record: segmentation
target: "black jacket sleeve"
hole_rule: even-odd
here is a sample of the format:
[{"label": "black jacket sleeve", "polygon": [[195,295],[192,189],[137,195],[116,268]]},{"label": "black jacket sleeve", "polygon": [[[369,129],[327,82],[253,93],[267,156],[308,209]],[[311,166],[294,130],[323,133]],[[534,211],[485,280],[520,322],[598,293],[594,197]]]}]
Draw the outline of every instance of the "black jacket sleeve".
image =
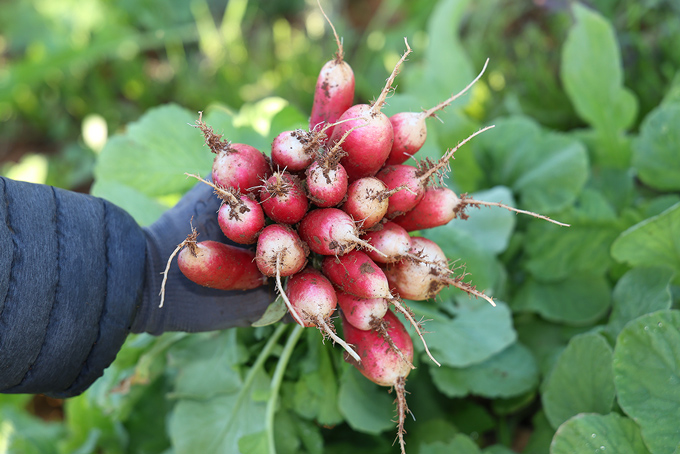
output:
[{"label": "black jacket sleeve", "polygon": [[146,244],[144,232],[128,214],[114,205],[99,198],[58,189],[0,178],[0,393],[46,393],[56,397],[66,397],[79,394],[98,378],[114,359],[129,332],[142,298]]}]

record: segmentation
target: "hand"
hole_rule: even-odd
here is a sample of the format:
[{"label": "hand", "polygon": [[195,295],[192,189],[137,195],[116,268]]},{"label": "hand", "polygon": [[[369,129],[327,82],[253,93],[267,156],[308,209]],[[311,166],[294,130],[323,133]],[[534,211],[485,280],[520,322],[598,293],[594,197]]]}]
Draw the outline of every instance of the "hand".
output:
[{"label": "hand", "polygon": [[159,309],[161,283],[168,258],[191,231],[190,221],[199,233],[198,241],[213,240],[235,245],[222,234],[217,221],[217,211],[221,203],[210,186],[198,182],[178,203],[145,231],[147,239],[147,251],[146,278],[142,305],[139,310],[132,328],[133,333],[145,332],[156,335],[169,331],[201,332],[249,325],[258,320],[275,297],[274,286],[266,285],[250,291],[227,291],[205,288],[188,280],[180,271],[175,258],[170,268],[165,289],[165,299],[163,307]]}]

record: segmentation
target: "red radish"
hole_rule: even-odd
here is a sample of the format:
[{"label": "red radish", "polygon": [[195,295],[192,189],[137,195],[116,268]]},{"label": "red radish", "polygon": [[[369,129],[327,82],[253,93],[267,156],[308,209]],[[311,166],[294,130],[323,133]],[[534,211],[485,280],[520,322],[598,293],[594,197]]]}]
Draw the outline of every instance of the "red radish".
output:
[{"label": "red radish", "polygon": [[202,120],[202,113],[199,113],[199,119],[195,124],[204,134],[206,144],[210,147],[211,151],[216,154],[212,170],[212,179],[214,183],[224,188],[230,188],[246,192],[253,192],[260,182],[271,174],[271,167],[265,155],[252,146],[244,144],[235,144],[222,140],[222,135],[215,134],[212,128],[206,125]]},{"label": "red radish", "polygon": [[344,122],[334,127],[329,143],[335,143],[348,131],[358,126],[362,128],[354,131],[346,138],[342,148],[349,154],[340,161],[347,171],[351,181],[364,177],[374,175],[384,164],[392,148],[393,136],[392,127],[388,117],[381,111],[388,93],[403,61],[412,50],[405,39],[407,50],[397,64],[377,100],[373,105],[361,104],[355,105],[346,110],[340,117],[339,121],[355,118],[355,120]]},{"label": "red radish", "polygon": [[424,145],[427,135],[426,119],[432,117],[436,117],[436,113],[446,107],[469,90],[481,77],[486,69],[489,60],[487,59],[481,72],[471,83],[462,90],[445,101],[430,109],[420,112],[403,112],[393,115],[390,119],[394,133],[394,140],[392,148],[385,164],[390,165],[401,164],[411,157]]},{"label": "red radish", "polygon": [[352,216],[362,229],[368,229],[372,227],[382,220],[388,209],[390,196],[404,188],[400,187],[390,191],[384,183],[375,177],[365,177],[354,181],[349,187],[347,191],[347,200],[341,209]]},{"label": "red radish", "polygon": [[290,131],[286,131],[279,134],[273,141],[271,157],[274,165],[280,168],[284,168],[291,172],[298,172],[304,170],[313,162],[316,150],[324,145],[325,141],[321,139],[321,134],[318,138],[313,134],[301,129]]},{"label": "red radish", "polygon": [[368,232],[361,237],[385,255],[385,256],[376,253],[370,250],[366,252],[370,258],[379,263],[389,263],[398,261],[408,255],[411,248],[411,238],[406,230],[393,222],[387,222],[382,225],[382,229]]},{"label": "red radish", "polygon": [[570,226],[567,224],[561,223],[548,217],[531,212],[514,208],[500,203],[474,200],[464,194],[459,198],[454,191],[447,188],[439,187],[433,187],[426,190],[420,202],[410,211],[392,220],[408,231],[432,228],[444,225],[456,218],[465,220],[469,216],[464,212],[467,207],[495,206],[519,213],[526,214],[563,226]]},{"label": "red radish", "polygon": [[[352,69],[344,60],[343,47],[333,25],[319,4],[319,8],[331,27],[338,47],[335,58],[327,62],[322,68],[317,80],[310,120],[310,130],[319,130],[327,123],[335,123],[340,117],[353,103],[355,84],[355,79]],[[332,135],[332,126],[328,131],[328,136]]]},{"label": "red radish", "polygon": [[426,352],[433,362],[440,366],[431,354],[420,329],[420,324],[414,320],[414,317],[410,310],[391,294],[389,288],[389,283],[385,274],[366,254],[360,251],[352,251],[342,256],[336,257],[326,256],[322,263],[322,273],[337,287],[348,294],[367,299],[384,298],[389,300],[396,308],[400,312],[407,318],[414,328],[422,341]]},{"label": "red radish", "polygon": [[427,159],[418,163],[418,168],[406,165],[387,165],[376,176],[391,190],[404,186],[409,190],[400,190],[390,197],[389,206],[386,216],[390,219],[412,210],[421,200],[428,185],[435,179],[442,179],[440,172],[449,170],[449,160],[460,147],[479,134],[495,126],[491,125],[477,131],[461,142],[455,147],[447,151],[442,158],[435,163]]},{"label": "red radish", "polygon": [[188,174],[187,175],[195,178],[204,183],[213,187],[215,193],[223,202],[218,211],[218,223],[222,231],[226,237],[235,242],[241,244],[251,244],[255,243],[260,232],[264,228],[265,222],[265,217],[261,206],[249,196],[240,194],[237,190],[226,188],[222,188],[201,178],[198,175]]},{"label": "red radish", "polygon": [[425,300],[433,298],[445,287],[452,285],[472,295],[483,298],[495,307],[494,300],[468,283],[463,282],[465,274],[455,277],[451,277],[453,271],[448,268],[447,258],[439,246],[434,242],[428,239],[420,237],[411,237],[412,245],[409,257],[398,262],[387,266],[384,271],[390,285],[395,288],[398,294],[403,298],[414,300]]},{"label": "red radish", "polygon": [[388,301],[383,298],[368,299],[357,297],[339,290],[336,292],[338,303],[347,321],[355,327],[362,330],[368,330],[374,328],[383,318],[388,309]]},{"label": "red radish", "polygon": [[284,224],[294,224],[298,222],[303,218],[309,207],[309,202],[298,178],[285,172],[276,172],[266,180],[260,191],[260,198],[263,209],[266,215],[276,222]]},{"label": "red radish", "polygon": [[187,278],[200,285],[221,290],[246,290],[256,288],[266,283],[267,279],[254,263],[255,255],[252,251],[214,241],[196,242],[198,234],[192,226],[192,231],[183,242],[179,244],[168,259],[161,286],[159,307],[163,307],[165,294],[165,285],[173,258],[178,254],[178,264],[181,271]]},{"label": "red radish", "polygon": [[257,266],[264,275],[269,276],[289,276],[295,274],[303,268],[307,261],[308,249],[293,229],[286,225],[276,224],[271,224],[263,229],[257,241],[257,249],[256,260]]},{"label": "red radish", "polygon": [[343,255],[358,246],[375,249],[371,245],[360,239],[356,225],[348,214],[336,208],[322,208],[309,212],[302,220],[298,228],[299,235],[308,245],[313,252],[323,255]]},{"label": "red radish", "polygon": [[395,389],[397,397],[398,435],[402,454],[405,454],[404,429],[405,415],[409,412],[406,402],[405,380],[411,370],[411,365],[413,357],[413,343],[401,321],[389,310],[385,316],[385,320],[388,324],[388,336],[399,351],[397,353],[379,332],[372,330],[366,331],[355,328],[343,318],[343,328],[344,336],[347,342],[356,346],[358,353],[362,360],[360,364],[352,363],[366,378],[381,386],[389,386]]},{"label": "red radish", "polygon": [[348,183],[348,176],[344,167],[339,163],[341,158],[347,154],[339,147],[346,137],[345,136],[326,152],[318,153],[316,160],[306,171],[306,181],[310,199],[319,207],[331,207],[340,203],[346,195]]},{"label": "red radish", "polygon": [[302,326],[309,327],[316,327],[335,342],[339,344],[357,361],[361,360],[355,351],[336,334],[331,320],[331,316],[335,310],[337,305],[336,293],[330,281],[319,271],[309,266],[300,272],[294,275],[289,279],[285,295],[288,299],[292,308],[294,317],[298,323],[303,322]]}]

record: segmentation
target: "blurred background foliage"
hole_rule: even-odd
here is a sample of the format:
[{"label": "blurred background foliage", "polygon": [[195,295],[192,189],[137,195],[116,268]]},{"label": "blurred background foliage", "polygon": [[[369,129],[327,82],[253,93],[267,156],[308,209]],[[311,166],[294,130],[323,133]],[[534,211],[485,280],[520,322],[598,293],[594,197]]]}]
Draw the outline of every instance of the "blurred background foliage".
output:
[{"label": "blurred background foliage", "polygon": [[[0,168],[4,175],[86,191],[91,183],[93,162],[107,139],[151,107],[172,101],[193,111],[202,110],[215,101],[238,110],[243,104],[279,95],[304,112],[309,112],[318,68],[335,52],[335,43],[314,1],[182,0],[158,1],[54,0],[26,0],[0,3]],[[471,4],[462,21],[460,38],[476,69],[489,57],[487,102],[475,114],[481,120],[521,112],[556,130],[569,130],[583,125],[568,101],[559,79],[560,46],[572,21],[566,0],[493,0]],[[422,60],[430,44],[426,24],[435,3],[429,0],[345,0],[326,3],[325,7],[343,38],[347,59],[357,70],[357,99],[372,99],[403,48],[402,36],[408,37],[415,51],[410,60]],[[670,0],[594,0],[589,3],[613,24],[621,50],[625,72],[625,86],[633,90],[640,103],[635,125],[662,99],[680,66],[680,3]],[[398,84],[418,84],[413,77]]]}]

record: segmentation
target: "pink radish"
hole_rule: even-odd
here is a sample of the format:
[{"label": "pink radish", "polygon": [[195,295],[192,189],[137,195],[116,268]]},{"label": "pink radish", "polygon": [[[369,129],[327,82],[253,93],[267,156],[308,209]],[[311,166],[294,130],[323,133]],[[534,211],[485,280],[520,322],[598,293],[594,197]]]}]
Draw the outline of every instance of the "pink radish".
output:
[{"label": "pink radish", "polygon": [[212,170],[212,179],[214,183],[224,188],[230,188],[246,192],[253,192],[262,179],[266,179],[271,173],[271,167],[265,155],[252,146],[244,144],[234,144],[222,140],[222,135],[215,134],[212,128],[206,125],[202,120],[202,113],[200,113],[196,126],[203,132],[206,143],[216,155]]},{"label": "pink radish", "polygon": [[284,168],[291,172],[298,172],[304,170],[313,162],[316,150],[323,146],[325,142],[321,137],[306,131],[299,129],[298,130],[286,131],[279,134],[273,141],[271,157],[274,165],[280,168]]},{"label": "pink radish", "polygon": [[222,188],[201,178],[198,175],[188,174],[187,175],[195,178],[204,183],[213,187],[215,193],[223,202],[218,211],[218,223],[222,231],[226,237],[235,242],[241,244],[251,244],[255,243],[260,232],[264,228],[265,222],[265,217],[261,206],[249,196],[240,194],[237,190],[226,188]]},{"label": "pink radish", "polygon": [[[402,454],[405,454],[404,428],[405,416],[409,412],[406,401],[405,381],[411,370],[411,365],[413,357],[413,343],[401,321],[389,310],[384,317],[388,325],[387,332],[392,344],[386,342],[383,336],[379,332],[372,330],[366,331],[355,328],[343,318],[343,329],[345,340],[355,346],[361,359],[361,364],[351,363],[367,378],[378,385],[393,387],[396,392],[398,427],[398,436]],[[396,352],[392,345],[396,346]]]},{"label": "pink radish", "polygon": [[570,226],[554,220],[548,217],[531,212],[514,208],[500,203],[480,201],[469,198],[465,193],[459,198],[455,192],[447,188],[439,187],[427,188],[421,201],[410,211],[392,220],[408,231],[432,228],[447,224],[453,219],[458,218],[465,220],[469,216],[464,212],[467,207],[495,206],[519,213],[526,214],[563,226]]},{"label": "pink radish", "polygon": [[308,167],[306,171],[306,180],[309,197],[318,207],[331,207],[340,203],[346,195],[348,183],[348,176],[346,170],[339,162],[342,157],[347,154],[339,147],[344,139],[342,139],[326,152],[318,153],[315,162]]},{"label": "pink radish", "polygon": [[304,322],[297,318],[297,313],[293,311],[290,301],[285,297],[281,277],[293,275],[303,269],[306,263],[309,250],[304,242],[302,242],[297,234],[290,226],[281,224],[271,224],[263,229],[258,239],[255,261],[262,274],[276,277],[277,288],[289,310],[299,324],[304,326]]},{"label": "pink radish", "polygon": [[411,248],[411,238],[406,230],[393,222],[387,222],[381,225],[382,228],[367,233],[361,237],[385,255],[385,256],[376,253],[370,250],[366,251],[367,255],[376,262],[381,263],[389,263],[398,261],[408,255]]},{"label": "pink radish", "polygon": [[369,229],[374,226],[383,219],[388,209],[390,196],[405,188],[401,186],[390,191],[384,183],[375,177],[365,177],[354,181],[349,187],[347,191],[347,199],[341,209],[347,213],[354,218],[354,219],[362,229]]},{"label": "pink radish", "polygon": [[387,266],[384,271],[390,285],[395,288],[397,292],[402,298],[419,301],[433,298],[445,287],[452,285],[472,295],[483,298],[494,306],[496,305],[492,298],[479,291],[473,286],[462,281],[466,275],[451,277],[453,271],[449,269],[447,259],[444,253],[436,243],[428,239],[420,237],[411,237],[412,246],[409,257],[398,262]]},{"label": "pink radish", "polygon": [[339,290],[336,292],[339,305],[347,321],[355,327],[362,330],[368,330],[373,328],[380,323],[388,309],[388,301],[383,298],[368,299],[357,297]]},{"label": "pink radish", "polygon": [[375,249],[368,243],[360,239],[358,230],[351,217],[341,210],[334,208],[322,208],[309,212],[302,220],[298,228],[299,235],[308,245],[313,252],[323,255],[340,255],[345,254],[358,246]]},{"label": "pink radish", "polygon": [[339,121],[354,118],[356,120],[343,122],[335,127],[330,138],[330,143],[335,143],[348,131],[362,124],[362,128],[354,131],[345,139],[343,149],[349,154],[340,161],[347,171],[351,181],[364,177],[374,175],[384,164],[392,148],[393,136],[392,127],[388,117],[381,111],[388,93],[401,65],[411,50],[405,39],[407,50],[397,64],[377,100],[373,105],[361,104],[355,105],[346,110],[340,117]]},{"label": "pink radish", "polygon": [[388,189],[392,190],[404,185],[407,189],[399,191],[390,197],[389,205],[386,216],[390,219],[405,213],[413,209],[423,197],[427,186],[435,180],[443,178],[441,173],[449,169],[449,160],[460,147],[477,135],[494,127],[490,125],[477,131],[461,142],[455,147],[447,151],[439,161],[433,162],[428,159],[420,162],[417,168],[406,165],[387,165],[375,176],[385,183]]},{"label": "pink radish", "polygon": [[275,173],[266,180],[260,191],[260,198],[263,209],[266,215],[276,222],[284,224],[294,224],[298,222],[303,218],[309,207],[308,199],[304,191],[298,178],[286,172],[279,171]]},{"label": "pink radish", "polygon": [[361,360],[355,351],[336,334],[331,320],[331,316],[335,310],[337,305],[336,293],[330,281],[319,271],[309,266],[300,272],[292,276],[288,281],[285,296],[289,301],[294,317],[298,323],[302,322],[304,327],[316,327],[321,330],[323,334],[342,346],[357,362]]},{"label": "pink radish", "polygon": [[344,292],[357,297],[370,299],[381,298],[387,299],[399,312],[403,314],[412,325],[421,339],[426,352],[433,362],[440,366],[431,354],[420,329],[420,324],[416,322],[411,311],[390,293],[389,284],[384,272],[364,253],[360,251],[352,251],[342,256],[336,257],[326,256],[322,263],[322,272],[334,285]]},{"label": "pink radish", "polygon": [[471,83],[462,90],[445,101],[430,109],[420,112],[403,112],[393,115],[390,119],[394,133],[394,140],[392,148],[385,164],[390,165],[401,164],[411,157],[424,145],[427,135],[426,119],[432,117],[436,117],[436,113],[446,107],[469,90],[481,77],[486,69],[489,60],[487,59],[481,72]]},{"label": "pink radish", "polygon": [[[342,44],[333,25],[319,4],[319,8],[331,27],[338,47],[335,58],[327,62],[322,68],[317,80],[310,120],[310,130],[319,130],[327,123],[335,123],[340,117],[353,103],[355,84],[354,74],[349,64],[344,61],[344,54]],[[328,131],[328,136],[332,135],[332,126]]]},{"label": "pink radish", "polygon": [[254,261],[255,255],[252,251],[214,241],[196,242],[198,234],[192,226],[192,231],[183,242],[179,244],[168,259],[161,286],[159,307],[163,307],[165,294],[165,287],[169,271],[173,258],[178,254],[178,265],[183,274],[193,282],[206,287],[222,290],[246,290],[256,288],[266,283],[267,279],[259,270]]},{"label": "pink radish", "polygon": [[276,276],[277,274],[283,277],[293,275],[302,269],[306,263],[309,252],[307,247],[300,239],[298,235],[293,229],[286,225],[276,224],[271,224],[263,229],[258,238],[256,260],[257,266],[264,275],[269,276]]}]

